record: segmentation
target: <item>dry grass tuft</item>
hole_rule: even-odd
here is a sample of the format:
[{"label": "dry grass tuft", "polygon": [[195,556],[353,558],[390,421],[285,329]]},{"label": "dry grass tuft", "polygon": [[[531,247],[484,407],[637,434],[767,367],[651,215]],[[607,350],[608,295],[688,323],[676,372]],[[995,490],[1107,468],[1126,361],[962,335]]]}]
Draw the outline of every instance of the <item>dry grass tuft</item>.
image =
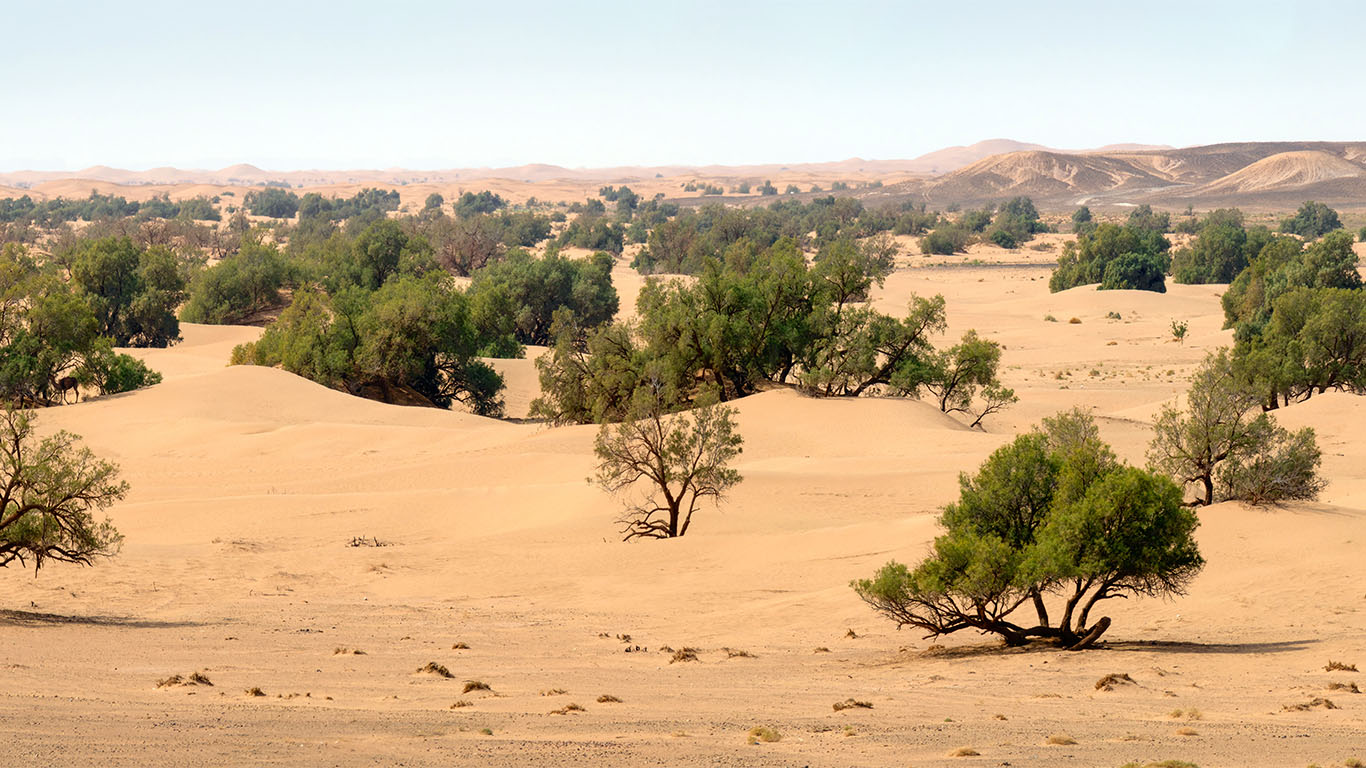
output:
[{"label": "dry grass tuft", "polygon": [[562,707],[552,711],[548,714],[557,715],[566,715],[572,713],[582,712],[586,711],[584,708],[577,704],[572,702]]},{"label": "dry grass tuft", "polygon": [[456,709],[469,707],[473,706],[473,702],[466,700],[459,700],[450,705],[449,709]]},{"label": "dry grass tuft", "polygon": [[846,725],[844,729],[844,736],[848,737],[852,737],[858,735],[856,729],[852,726]]},{"label": "dry grass tuft", "polygon": [[1360,760],[1353,758],[1348,758],[1344,763],[1345,768],[1366,768],[1366,763],[1364,763]]},{"label": "dry grass tuft", "polygon": [[670,664],[680,662],[698,661],[696,649],[685,647],[674,652],[673,656],[670,660]]},{"label": "dry grass tuft", "polygon": [[852,628],[848,628],[846,633],[844,637],[851,639],[856,639],[860,636]]},{"label": "dry grass tuft", "polygon": [[1081,324],[1082,321],[1077,317],[1071,317],[1068,322],[1070,324]]},{"label": "dry grass tuft", "polygon": [[492,736],[493,732],[490,728],[484,727],[479,730],[480,734],[488,736]]},{"label": "dry grass tuft", "polygon": [[417,669],[415,673],[420,674],[427,673],[434,674],[443,678],[453,678],[454,676],[445,666],[435,662],[430,662]]},{"label": "dry grass tuft", "polygon": [[455,650],[467,650],[471,647],[466,643],[462,641],[452,644],[451,648]]},{"label": "dry grass tuft", "polygon": [[950,757],[959,757],[978,756],[981,754],[974,749],[969,747],[959,747],[949,752],[947,756]]},{"label": "dry grass tuft", "polygon": [[1191,708],[1186,710],[1174,709],[1168,713],[1168,717],[1175,719],[1184,718],[1188,720],[1199,720],[1203,719],[1203,714],[1199,709]]},{"label": "dry grass tuft", "polygon": [[597,698],[597,703],[622,703],[621,699],[613,695],[603,694]]},{"label": "dry grass tuft", "polygon": [[1134,685],[1137,683],[1126,673],[1112,673],[1106,675],[1098,680],[1095,684],[1095,690],[1113,691],[1117,685]]},{"label": "dry grass tuft", "polygon": [[464,682],[463,693],[468,693],[472,691],[492,691],[491,687],[482,681],[476,680],[469,680]]},{"label": "dry grass tuft", "polygon": [[1326,710],[1339,709],[1339,707],[1327,698],[1316,697],[1308,702],[1291,705],[1283,705],[1282,711],[1309,711],[1316,708],[1321,708]]},{"label": "dry grass tuft", "polygon": [[727,658],[755,658],[754,654],[742,649],[734,649],[726,647],[721,650],[727,653]]},{"label": "dry grass tuft", "polygon": [[1175,733],[1180,736],[1186,737],[1197,736],[1198,732],[1192,728],[1186,727],[1176,729]]},{"label": "dry grass tuft", "polygon": [[560,688],[553,688],[549,689],[543,690],[540,693],[541,696],[554,696],[568,694],[567,690]]},{"label": "dry grass tuft", "polygon": [[266,696],[265,692],[259,687],[254,686],[245,690],[245,695],[252,697],[262,697]]},{"label": "dry grass tuft", "polygon": [[1000,721],[1006,721],[1008,718],[1004,714],[998,713],[994,715],[993,714],[993,718]]},{"label": "dry grass tuft", "polygon": [[1069,746],[1077,744],[1077,741],[1067,734],[1063,733],[1055,733],[1049,735],[1046,739],[1046,743],[1050,745]]},{"label": "dry grass tuft", "polygon": [[365,651],[358,649],[352,649],[344,647],[336,647],[334,650],[334,655],[366,655]]},{"label": "dry grass tuft", "polygon": [[1326,666],[1324,667],[1325,671],[1342,671],[1357,672],[1358,670],[1355,664],[1349,664],[1330,660]]},{"label": "dry grass tuft", "polygon": [[873,705],[870,702],[857,700],[849,698],[841,702],[836,702],[833,706],[833,710],[837,712],[848,709],[859,708],[872,709]]},{"label": "dry grass tuft", "polygon": [[169,677],[158,681],[155,687],[159,688],[185,686],[214,686],[210,679],[200,672],[195,672],[186,677],[179,675],[173,675]]},{"label": "dry grass tuft", "polygon": [[777,730],[764,726],[757,726],[748,731],[748,742],[751,744],[756,744],[761,742],[768,743],[776,742],[781,740],[782,736]]},{"label": "dry grass tuft", "polygon": [[829,653],[832,651],[827,647],[821,646],[815,648],[813,652],[816,653]]},{"label": "dry grass tuft", "polygon": [[1354,694],[1362,693],[1355,682],[1341,683],[1334,682],[1329,684],[1328,690],[1341,691]]}]

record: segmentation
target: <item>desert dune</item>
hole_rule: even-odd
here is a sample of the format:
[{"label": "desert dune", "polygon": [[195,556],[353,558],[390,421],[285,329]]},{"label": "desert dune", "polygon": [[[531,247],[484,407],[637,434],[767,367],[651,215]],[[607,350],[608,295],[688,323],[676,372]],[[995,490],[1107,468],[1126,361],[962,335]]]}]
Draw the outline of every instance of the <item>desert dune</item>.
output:
[{"label": "desert dune", "polygon": [[[133,350],[166,377],[160,386],[40,412],[42,431],[71,430],[122,468],[133,490],[110,514],[127,540],[120,555],[89,568],[6,569],[0,625],[1,711],[14,764],[186,765],[255,764],[323,765],[1115,765],[1180,759],[1206,766],[1283,766],[1366,757],[1362,697],[1329,685],[1360,682],[1359,674],[1323,670],[1329,660],[1366,664],[1360,548],[1366,539],[1365,405],[1353,396],[1328,394],[1280,411],[1284,425],[1318,429],[1328,486],[1319,502],[1260,508],[1227,503],[1200,510],[1199,542],[1209,564],[1183,599],[1114,601],[1105,647],[1085,652],[1010,649],[970,632],[930,641],[874,615],[846,585],[891,559],[918,561],[937,532],[936,513],[956,496],[957,476],[1042,417],[1075,405],[1091,409],[1121,458],[1141,464],[1156,410],[1184,390],[1189,373],[1207,351],[1228,343],[1216,286],[1171,286],[1167,294],[1082,288],[1048,294],[1048,253],[1031,264],[963,264],[913,257],[874,296],[877,307],[900,311],[912,295],[946,295],[951,339],[971,327],[1004,343],[1003,374],[1021,402],[972,431],[926,402],[898,399],[817,399],[779,388],[737,401],[744,480],[721,509],[703,509],[685,539],[621,543],[614,521],[620,504],[584,480],[593,473],[593,427],[555,428],[357,399],[275,369],[226,366],[232,345],[255,338],[260,329],[185,325],[183,342],[167,350]],[[521,417],[537,389],[532,349],[525,360],[503,361],[510,415]],[[641,279],[622,265],[614,273],[628,315]],[[158,681],[196,671],[213,684],[158,687]],[[754,726],[778,730],[779,742],[748,744]],[[1172,319],[1190,322],[1184,345],[1170,339]],[[1327,697],[1337,708],[1284,709]],[[1097,688],[1100,677],[1123,673],[1133,680]],[[417,671],[433,661],[452,676]],[[849,698],[873,705],[834,711]],[[670,663],[687,646],[698,658]]]}]

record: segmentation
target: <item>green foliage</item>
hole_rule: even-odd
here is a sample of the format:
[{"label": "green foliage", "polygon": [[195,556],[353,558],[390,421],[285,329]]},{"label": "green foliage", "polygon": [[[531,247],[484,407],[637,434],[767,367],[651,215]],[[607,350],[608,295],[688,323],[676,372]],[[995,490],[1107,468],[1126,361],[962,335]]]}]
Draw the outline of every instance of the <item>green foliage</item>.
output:
[{"label": "green foliage", "polygon": [[229,324],[243,321],[258,311],[279,306],[282,302],[280,291],[290,280],[290,270],[283,256],[275,246],[249,242],[243,246],[237,255],[225,259],[216,265],[199,273],[190,287],[187,300],[181,311],[180,318],[188,323]]},{"label": "green foliage", "polygon": [[778,191],[771,181],[766,181],[757,188],[761,196],[770,196],[777,195]]},{"label": "green foliage", "polygon": [[921,239],[918,244],[922,252],[927,255],[933,254],[946,255],[965,251],[972,238],[970,230],[958,225],[940,225]]},{"label": "green foliage", "polygon": [[1031,199],[1027,197],[1015,197],[1001,204],[992,221],[991,230],[988,235],[989,239],[1001,247],[1013,248],[1032,239],[1035,234],[1047,231],[1047,226],[1040,220],[1038,212]]},{"label": "green foliage", "polygon": [[494,213],[508,204],[499,195],[486,190],[479,193],[466,192],[455,202],[454,211],[459,218],[467,218],[474,215]]},{"label": "green foliage", "polygon": [[[871,578],[850,585],[874,609],[902,625],[915,626],[934,636],[970,629],[998,634],[1013,646],[1041,636],[1071,647],[1093,642],[1110,624],[1108,617],[1092,622],[1090,613],[1099,602],[1116,597],[1179,595],[1204,565],[1193,536],[1197,516],[1180,504],[1180,489],[1167,478],[1121,464],[1099,437],[1092,418],[1080,411],[1061,414],[993,453],[975,476],[962,475],[959,501],[945,508],[940,521],[947,531],[935,541],[931,555],[913,569],[896,562],[888,563]],[[1029,605],[1038,621],[1033,627],[1012,617]],[[1050,616],[1048,599],[1061,600],[1061,613]]]},{"label": "green foliage", "polygon": [[1077,209],[1071,216],[1072,230],[1074,233],[1080,235],[1093,233],[1097,226],[1089,207],[1083,206]]},{"label": "green foliage", "polygon": [[1179,343],[1183,343],[1184,339],[1188,333],[1189,327],[1188,322],[1183,320],[1172,320],[1170,324],[1170,329],[1173,339]]},{"label": "green foliage", "polygon": [[1150,205],[1143,204],[1131,211],[1126,222],[1126,226],[1151,232],[1161,234],[1171,231],[1170,215],[1166,212],[1155,212]]},{"label": "green foliage", "polygon": [[1238,341],[1233,358],[1241,379],[1261,395],[1263,406],[1271,408],[1307,399],[1318,393],[1336,389],[1366,394],[1366,290],[1338,288],[1307,288],[1299,287],[1281,296],[1273,304],[1271,319],[1259,334]]},{"label": "green foliage", "polygon": [[1161,256],[1149,254],[1126,253],[1110,261],[1105,267],[1100,286],[1101,290],[1121,289],[1132,290],[1144,290],[1165,293],[1165,265]]},{"label": "green foliage", "polygon": [[1277,237],[1268,242],[1243,272],[1239,274],[1220,299],[1225,313],[1225,328],[1236,328],[1235,337],[1243,342],[1260,335],[1271,318],[1274,302],[1294,288],[1336,288],[1357,289],[1363,286],[1350,234],[1334,230],[1306,248],[1295,237]]},{"label": "green foliage", "polygon": [[1245,228],[1242,213],[1236,209],[1219,209],[1210,213],[1200,225],[1199,233],[1190,247],[1181,249],[1172,255],[1172,275],[1175,282],[1185,284],[1230,283],[1272,239],[1271,233],[1264,227]]},{"label": "green foliage", "polygon": [[36,572],[49,560],[90,565],[96,558],[115,555],[123,538],[107,519],[97,520],[94,515],[125,497],[129,486],[120,480],[117,466],[98,459],[71,434],[64,431],[40,440],[35,433],[34,418],[30,413],[6,409],[0,419],[0,497],[0,568],[16,561],[25,566],[31,559]]},{"label": "green foliage", "polygon": [[719,504],[728,490],[743,480],[739,472],[728,466],[742,451],[743,439],[735,428],[734,409],[705,400],[687,414],[667,415],[668,406],[657,390],[641,389],[634,398],[630,417],[617,425],[602,425],[594,444],[598,461],[596,483],[610,493],[629,493],[634,487],[646,486],[641,500],[630,500],[621,519],[623,539],[681,537],[688,531],[693,514],[704,499]]},{"label": "green foliage", "polygon": [[162,379],[161,374],[148,368],[143,361],[128,354],[115,353],[105,344],[98,344],[86,358],[83,375],[102,394],[113,394],[127,392],[161,383]]},{"label": "green foliage", "polygon": [[601,251],[586,259],[570,259],[557,255],[536,258],[520,250],[510,252],[505,259],[477,271],[469,292],[476,321],[482,328],[497,322],[499,317],[510,317],[516,340],[524,344],[547,345],[553,342],[551,331],[556,311],[569,310],[583,327],[591,328],[610,321],[616,314],[619,304],[617,293],[611,282],[612,256]]},{"label": "green foliage", "polygon": [[290,307],[256,341],[234,349],[232,363],[276,366],[334,388],[354,393],[377,389],[383,394],[395,389],[408,389],[440,408],[461,401],[479,415],[501,415],[503,381],[495,371],[476,357],[481,350],[500,343],[483,337],[474,324],[468,298],[435,275],[422,279],[407,274],[386,282],[372,293],[358,286],[348,287],[332,298],[307,288],[299,291]]},{"label": "green foliage", "polygon": [[[973,329],[965,332],[959,344],[930,356],[928,367],[920,384],[935,400],[944,413],[961,413],[972,418],[969,427],[979,426],[984,418],[1018,401],[1013,391],[1000,383],[998,376],[1001,348],[998,343],[979,337]],[[982,400],[978,407],[973,406],[976,399]]]},{"label": "green foliage", "polygon": [[291,218],[299,211],[300,199],[294,192],[277,187],[267,187],[260,190],[254,190],[247,193],[243,199],[243,207],[253,215],[274,218]]},{"label": "green foliage", "polygon": [[440,193],[433,192],[426,197],[424,204],[423,211],[439,211],[445,203],[444,197]]},{"label": "green foliage", "polygon": [[[1155,290],[1158,285],[1164,289],[1164,281],[1153,279],[1166,272],[1166,253],[1171,244],[1159,233],[1132,226],[1101,223],[1088,233],[1080,234],[1076,241],[1067,244],[1050,279],[1049,290],[1055,292],[1083,285],[1105,282],[1106,271],[1112,263],[1123,258],[1122,264],[1111,274],[1118,284],[1130,285],[1129,280],[1136,280],[1148,290]],[[1153,276],[1154,266],[1158,274]]]},{"label": "green foliage", "polygon": [[1269,415],[1261,412],[1257,392],[1235,374],[1233,361],[1225,349],[1208,356],[1193,378],[1186,399],[1185,411],[1166,405],[1154,425],[1155,435],[1148,452],[1149,466],[1185,484],[1197,484],[1200,489],[1197,505],[1235,499],[1261,502],[1315,497],[1322,486],[1315,475],[1320,456],[1311,429],[1292,434],[1279,427]]},{"label": "green foliage", "polygon": [[1294,215],[1282,221],[1280,228],[1282,232],[1298,235],[1307,239],[1318,238],[1334,230],[1342,228],[1338,213],[1325,204],[1307,200]]},{"label": "green foliage", "polygon": [[112,338],[116,346],[165,347],[180,339],[179,328],[174,312],[184,296],[185,284],[174,255],[167,248],[157,247],[142,250],[128,238],[109,237],[85,242],[77,253],[71,272],[73,281],[94,312],[101,334]]}]

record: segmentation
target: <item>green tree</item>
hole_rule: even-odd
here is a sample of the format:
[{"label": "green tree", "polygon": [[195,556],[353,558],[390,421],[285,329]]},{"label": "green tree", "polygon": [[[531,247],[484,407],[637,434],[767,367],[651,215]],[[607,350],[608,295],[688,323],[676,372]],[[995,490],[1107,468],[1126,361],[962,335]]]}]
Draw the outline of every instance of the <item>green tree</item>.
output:
[{"label": "green tree", "polygon": [[[1049,282],[1050,291],[1055,292],[1079,286],[1104,282],[1106,271],[1112,262],[1128,256],[1124,264],[1113,273],[1117,280],[1127,274],[1147,275],[1147,265],[1139,265],[1134,257],[1149,259],[1165,272],[1167,251],[1171,244],[1159,233],[1135,227],[1101,223],[1092,232],[1079,235],[1076,241],[1067,243]],[[1152,285],[1151,279],[1145,278],[1145,284]]]},{"label": "green tree", "polygon": [[[1195,505],[1255,496],[1258,501],[1315,497],[1320,486],[1315,477],[1319,454],[1311,430],[1290,434],[1278,426],[1270,416],[1262,412],[1257,394],[1234,374],[1233,362],[1225,349],[1209,355],[1196,373],[1187,394],[1185,411],[1165,405],[1154,426],[1155,434],[1148,453],[1149,466],[1184,484],[1196,484],[1200,490]],[[1298,482],[1287,486],[1262,481],[1266,473],[1289,466],[1299,467]],[[1274,496],[1278,486],[1285,495]],[[1250,488],[1248,497],[1238,495]]]},{"label": "green tree", "polygon": [[187,322],[217,324],[227,324],[241,322],[257,312],[279,306],[284,302],[280,291],[290,280],[290,270],[283,256],[275,246],[248,242],[238,253],[199,273],[191,284],[187,300],[181,311],[181,319]]},{"label": "green tree", "polygon": [[115,555],[123,539],[108,519],[96,519],[95,515],[125,496],[128,488],[115,465],[98,459],[71,434],[64,431],[40,440],[35,433],[34,417],[26,412],[6,409],[0,420],[0,524],[0,568],[18,560],[21,566],[32,560],[36,572],[48,561],[90,564],[98,557]]},{"label": "green tree", "polygon": [[[983,418],[1019,401],[1013,390],[1003,386],[997,377],[1001,351],[999,343],[979,337],[975,330],[965,332],[959,344],[934,354],[931,359],[929,372],[923,385],[944,413],[961,413],[972,419],[968,427],[980,426]],[[980,404],[974,408],[974,399],[980,399]]]},{"label": "green tree", "polygon": [[595,453],[599,460],[595,482],[609,493],[622,494],[644,485],[643,500],[629,500],[621,519],[623,539],[683,537],[689,529],[693,515],[705,499],[720,504],[728,490],[743,480],[739,472],[728,466],[742,451],[743,440],[736,429],[733,409],[714,402],[704,402],[687,414],[668,415],[656,392],[641,390],[634,404],[631,417],[619,424],[602,426],[595,442]]},{"label": "green tree", "polygon": [[1320,237],[1334,230],[1341,229],[1342,225],[1337,212],[1325,204],[1307,200],[1298,210],[1295,215],[1282,221],[1281,232],[1298,235],[1308,239]]},{"label": "green tree", "polygon": [[513,250],[501,261],[477,271],[469,292],[477,314],[490,323],[494,315],[510,313],[515,336],[522,344],[549,345],[553,340],[551,331],[556,311],[566,309],[572,311],[581,325],[590,328],[610,321],[618,311],[619,299],[610,279],[613,260],[610,254],[599,252],[587,259],[570,259],[555,255],[537,258],[521,250]]},{"label": "green tree", "polygon": [[112,338],[117,346],[165,347],[179,339],[179,328],[174,311],[183,298],[185,286],[173,253],[159,246],[142,251],[127,237],[111,237],[86,242],[80,249],[72,266],[72,279],[94,312],[101,333]]},{"label": "green tree", "polygon": [[1158,256],[1149,254],[1126,253],[1109,262],[1104,269],[1100,286],[1101,290],[1121,289],[1132,290],[1144,290],[1161,293],[1165,293],[1164,261]]},{"label": "green tree", "polygon": [[276,187],[267,187],[260,190],[254,190],[247,193],[243,200],[243,205],[252,215],[276,218],[292,218],[299,211],[300,201],[299,197],[291,191]]},{"label": "green tree", "polygon": [[[1198,523],[1195,514],[1180,504],[1180,488],[1164,477],[1120,464],[1098,436],[1090,416],[1076,410],[1045,421],[1042,427],[995,451],[974,476],[962,475],[959,501],[945,508],[940,521],[947,532],[935,540],[931,555],[913,569],[893,560],[871,577],[850,585],[874,609],[901,625],[911,625],[935,637],[967,629],[998,634],[1010,645],[1021,645],[1038,636],[1078,650],[1094,643],[1111,625],[1108,616],[1091,621],[1096,604],[1116,597],[1180,595],[1204,564],[1192,535]],[[1014,617],[1028,605],[1035,613],[1033,626]]]}]

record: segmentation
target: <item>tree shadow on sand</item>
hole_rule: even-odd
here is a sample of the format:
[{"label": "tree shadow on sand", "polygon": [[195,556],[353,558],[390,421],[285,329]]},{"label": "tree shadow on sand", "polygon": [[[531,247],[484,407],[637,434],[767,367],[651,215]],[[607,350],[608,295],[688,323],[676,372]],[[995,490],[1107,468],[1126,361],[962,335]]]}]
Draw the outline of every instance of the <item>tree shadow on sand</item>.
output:
[{"label": "tree shadow on sand", "polygon": [[[1235,643],[1208,643],[1177,641],[1112,640],[1104,641],[1089,649],[1077,653],[1120,652],[1139,652],[1205,654],[1263,654],[1292,652],[1304,650],[1321,641],[1315,638],[1288,641]],[[999,641],[953,646],[932,645],[924,650],[906,647],[899,650],[896,656],[881,663],[894,665],[913,659],[961,659],[998,657],[1027,654],[1072,653],[1048,641],[1038,640],[1022,646],[1008,646]]]},{"label": "tree shadow on sand", "polygon": [[40,627],[47,626],[75,625],[129,628],[179,628],[203,626],[205,622],[181,621],[159,621],[120,616],[78,615],[68,615],[6,609],[0,609],[0,626]]}]

